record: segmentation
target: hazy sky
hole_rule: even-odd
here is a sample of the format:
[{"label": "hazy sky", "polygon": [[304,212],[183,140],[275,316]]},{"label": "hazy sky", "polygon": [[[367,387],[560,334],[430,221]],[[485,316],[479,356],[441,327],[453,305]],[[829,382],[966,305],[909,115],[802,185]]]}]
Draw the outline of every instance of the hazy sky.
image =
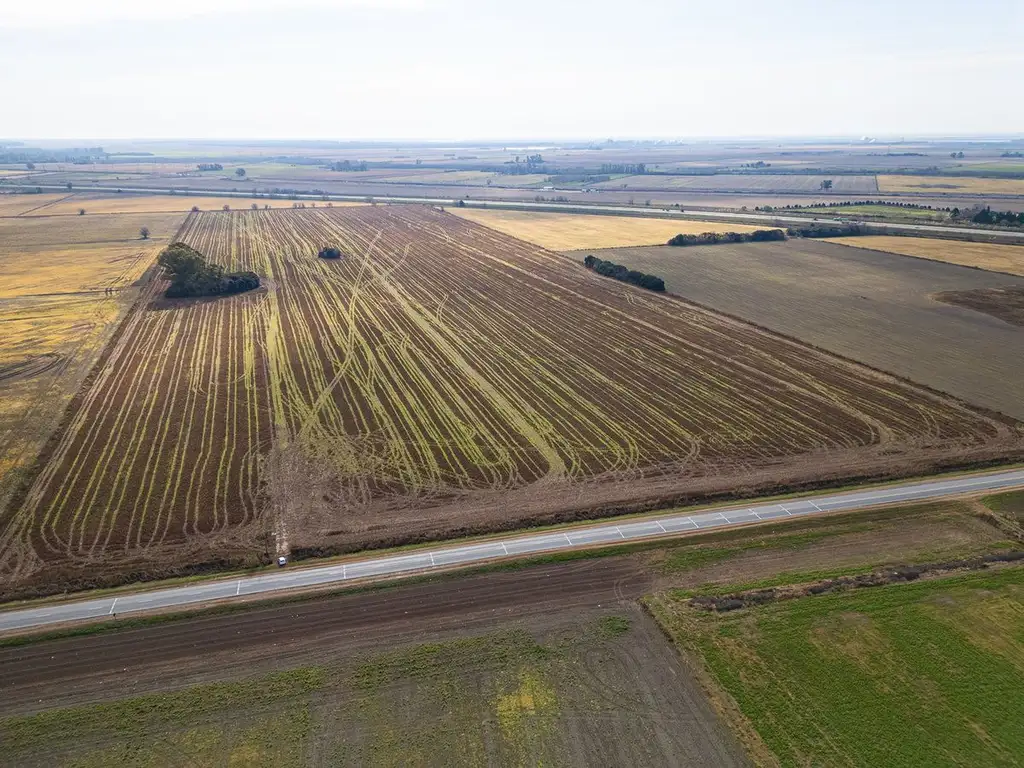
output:
[{"label": "hazy sky", "polygon": [[801,0],[588,0],[133,0],[0,0],[0,137],[64,138],[197,137],[384,138],[657,137],[783,135],[876,135],[1024,132],[1024,0],[863,0],[853,3]]}]

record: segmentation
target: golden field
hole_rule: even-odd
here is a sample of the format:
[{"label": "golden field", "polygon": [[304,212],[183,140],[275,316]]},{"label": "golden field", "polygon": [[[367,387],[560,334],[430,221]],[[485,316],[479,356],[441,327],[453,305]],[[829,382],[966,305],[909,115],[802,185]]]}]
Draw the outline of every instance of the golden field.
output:
[{"label": "golden field", "polygon": [[830,241],[856,247],[884,251],[897,254],[940,261],[994,271],[1024,276],[1024,246],[982,243],[926,238],[891,236],[859,236],[847,238],[837,238]]},{"label": "golden field", "polygon": [[895,175],[877,175],[878,192],[889,193],[908,192],[988,194],[1024,195],[1024,180],[1012,179],[979,178],[955,176],[917,176]]},{"label": "golden field", "polygon": [[[184,214],[153,216],[85,216],[0,219],[0,510],[54,428],[116,327],[118,320],[138,295],[134,285],[182,223]],[[149,240],[140,240],[137,229],[145,224],[154,234]],[[41,196],[18,196],[38,203]]]},{"label": "golden field", "polygon": [[63,193],[53,194],[0,194],[0,217],[8,217],[22,215],[28,212],[48,205],[69,196]]},{"label": "golden field", "polygon": [[41,294],[62,294],[123,288],[139,278],[154,258],[154,248],[159,249],[165,242],[136,240],[95,246],[82,245],[59,248],[28,248],[13,251],[0,247],[0,299],[22,297]]},{"label": "golden field", "polygon": [[29,216],[0,218],[0,257],[24,247],[45,247],[57,249],[83,244],[102,245],[127,242],[143,242],[140,238],[140,228],[147,227],[150,231],[150,239],[157,241],[170,239],[178,229],[184,217],[184,213],[155,212],[120,215]]},{"label": "golden field", "polygon": [[[254,204],[261,209],[268,206],[272,208],[291,208],[298,202],[292,200],[243,197],[221,197],[190,195],[139,195],[131,196],[114,194],[107,196],[74,196],[63,202],[46,208],[44,213],[56,215],[78,214],[79,209],[86,209],[86,219],[90,214],[188,212],[195,206],[203,211],[222,210],[225,204],[233,210],[251,209]],[[306,206],[328,206],[327,202],[313,201],[300,201]],[[365,203],[332,202],[331,206],[354,205],[364,205]]]},{"label": "golden field", "polygon": [[448,208],[450,212],[472,221],[551,250],[561,251],[664,244],[677,233],[696,234],[705,232],[752,231],[757,227],[721,222],[682,219],[674,220],[606,215],[548,213],[483,209],[468,209]]}]

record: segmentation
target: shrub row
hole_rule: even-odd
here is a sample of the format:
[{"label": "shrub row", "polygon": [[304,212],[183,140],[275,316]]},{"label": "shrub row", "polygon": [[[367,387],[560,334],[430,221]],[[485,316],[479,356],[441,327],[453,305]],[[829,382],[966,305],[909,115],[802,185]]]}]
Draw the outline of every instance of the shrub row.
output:
[{"label": "shrub row", "polygon": [[601,275],[625,282],[630,283],[649,290],[660,292],[665,290],[663,278],[629,269],[625,266],[608,261],[598,259],[592,255],[587,255],[583,261],[585,266]]},{"label": "shrub row", "polygon": [[756,230],[750,233],[729,232],[723,233],[707,232],[699,234],[678,234],[669,240],[667,244],[671,246],[687,246],[706,245],[724,243],[755,242],[780,241],[786,240],[786,233],[780,229],[771,229],[769,230]]}]

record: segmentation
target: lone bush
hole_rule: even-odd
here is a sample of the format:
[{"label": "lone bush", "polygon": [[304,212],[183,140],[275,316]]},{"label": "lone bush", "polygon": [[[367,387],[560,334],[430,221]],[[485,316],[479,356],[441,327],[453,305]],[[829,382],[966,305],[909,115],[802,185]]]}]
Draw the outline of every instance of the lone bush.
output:
[{"label": "lone bush", "polygon": [[318,254],[318,258],[331,259],[340,259],[342,255],[341,251],[336,247],[329,246],[321,248]]}]

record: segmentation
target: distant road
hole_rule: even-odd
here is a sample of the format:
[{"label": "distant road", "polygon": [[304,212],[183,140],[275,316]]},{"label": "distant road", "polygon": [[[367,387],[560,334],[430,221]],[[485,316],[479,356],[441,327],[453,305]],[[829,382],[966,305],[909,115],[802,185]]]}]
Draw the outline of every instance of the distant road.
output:
[{"label": "distant road", "polygon": [[[534,209],[542,211],[629,215],[640,217],[695,219],[722,219],[750,223],[772,224],[776,223],[841,225],[845,223],[854,223],[870,228],[894,231],[976,235],[980,234],[1024,242],[1024,231],[1017,231],[945,226],[931,224],[889,223],[866,221],[844,216],[843,219],[728,211],[675,210],[656,207],[644,208],[590,204],[557,203],[498,200],[463,200],[464,206],[475,208]],[[375,202],[420,203],[439,205],[452,205],[454,201],[452,197],[424,197],[328,194],[326,201],[363,201],[371,196]],[[182,197],[235,197],[252,202],[260,200],[251,193],[190,189],[187,193],[180,191],[176,193]],[[167,195],[168,191],[152,187],[116,187],[124,193],[138,193]],[[325,195],[298,193],[275,199],[287,199],[320,201],[325,199]],[[112,192],[112,185],[76,188],[75,193],[94,192]],[[35,185],[44,190],[66,191],[66,185],[43,185]]]},{"label": "distant road", "polygon": [[740,525],[814,515],[843,510],[848,511],[883,504],[935,499],[962,494],[1024,487],[1024,469],[961,475],[953,478],[913,482],[789,500],[748,507],[736,507],[701,513],[683,513],[573,527],[533,534],[503,536],[472,543],[422,548],[410,553],[361,558],[338,564],[290,568],[250,576],[106,597],[0,612],[0,632],[52,626],[66,623],[148,611],[193,608],[210,601],[229,601],[256,596],[270,597],[289,590],[343,584],[368,579],[478,565],[497,561],[570,550],[688,534],[700,530],[729,528]]}]

